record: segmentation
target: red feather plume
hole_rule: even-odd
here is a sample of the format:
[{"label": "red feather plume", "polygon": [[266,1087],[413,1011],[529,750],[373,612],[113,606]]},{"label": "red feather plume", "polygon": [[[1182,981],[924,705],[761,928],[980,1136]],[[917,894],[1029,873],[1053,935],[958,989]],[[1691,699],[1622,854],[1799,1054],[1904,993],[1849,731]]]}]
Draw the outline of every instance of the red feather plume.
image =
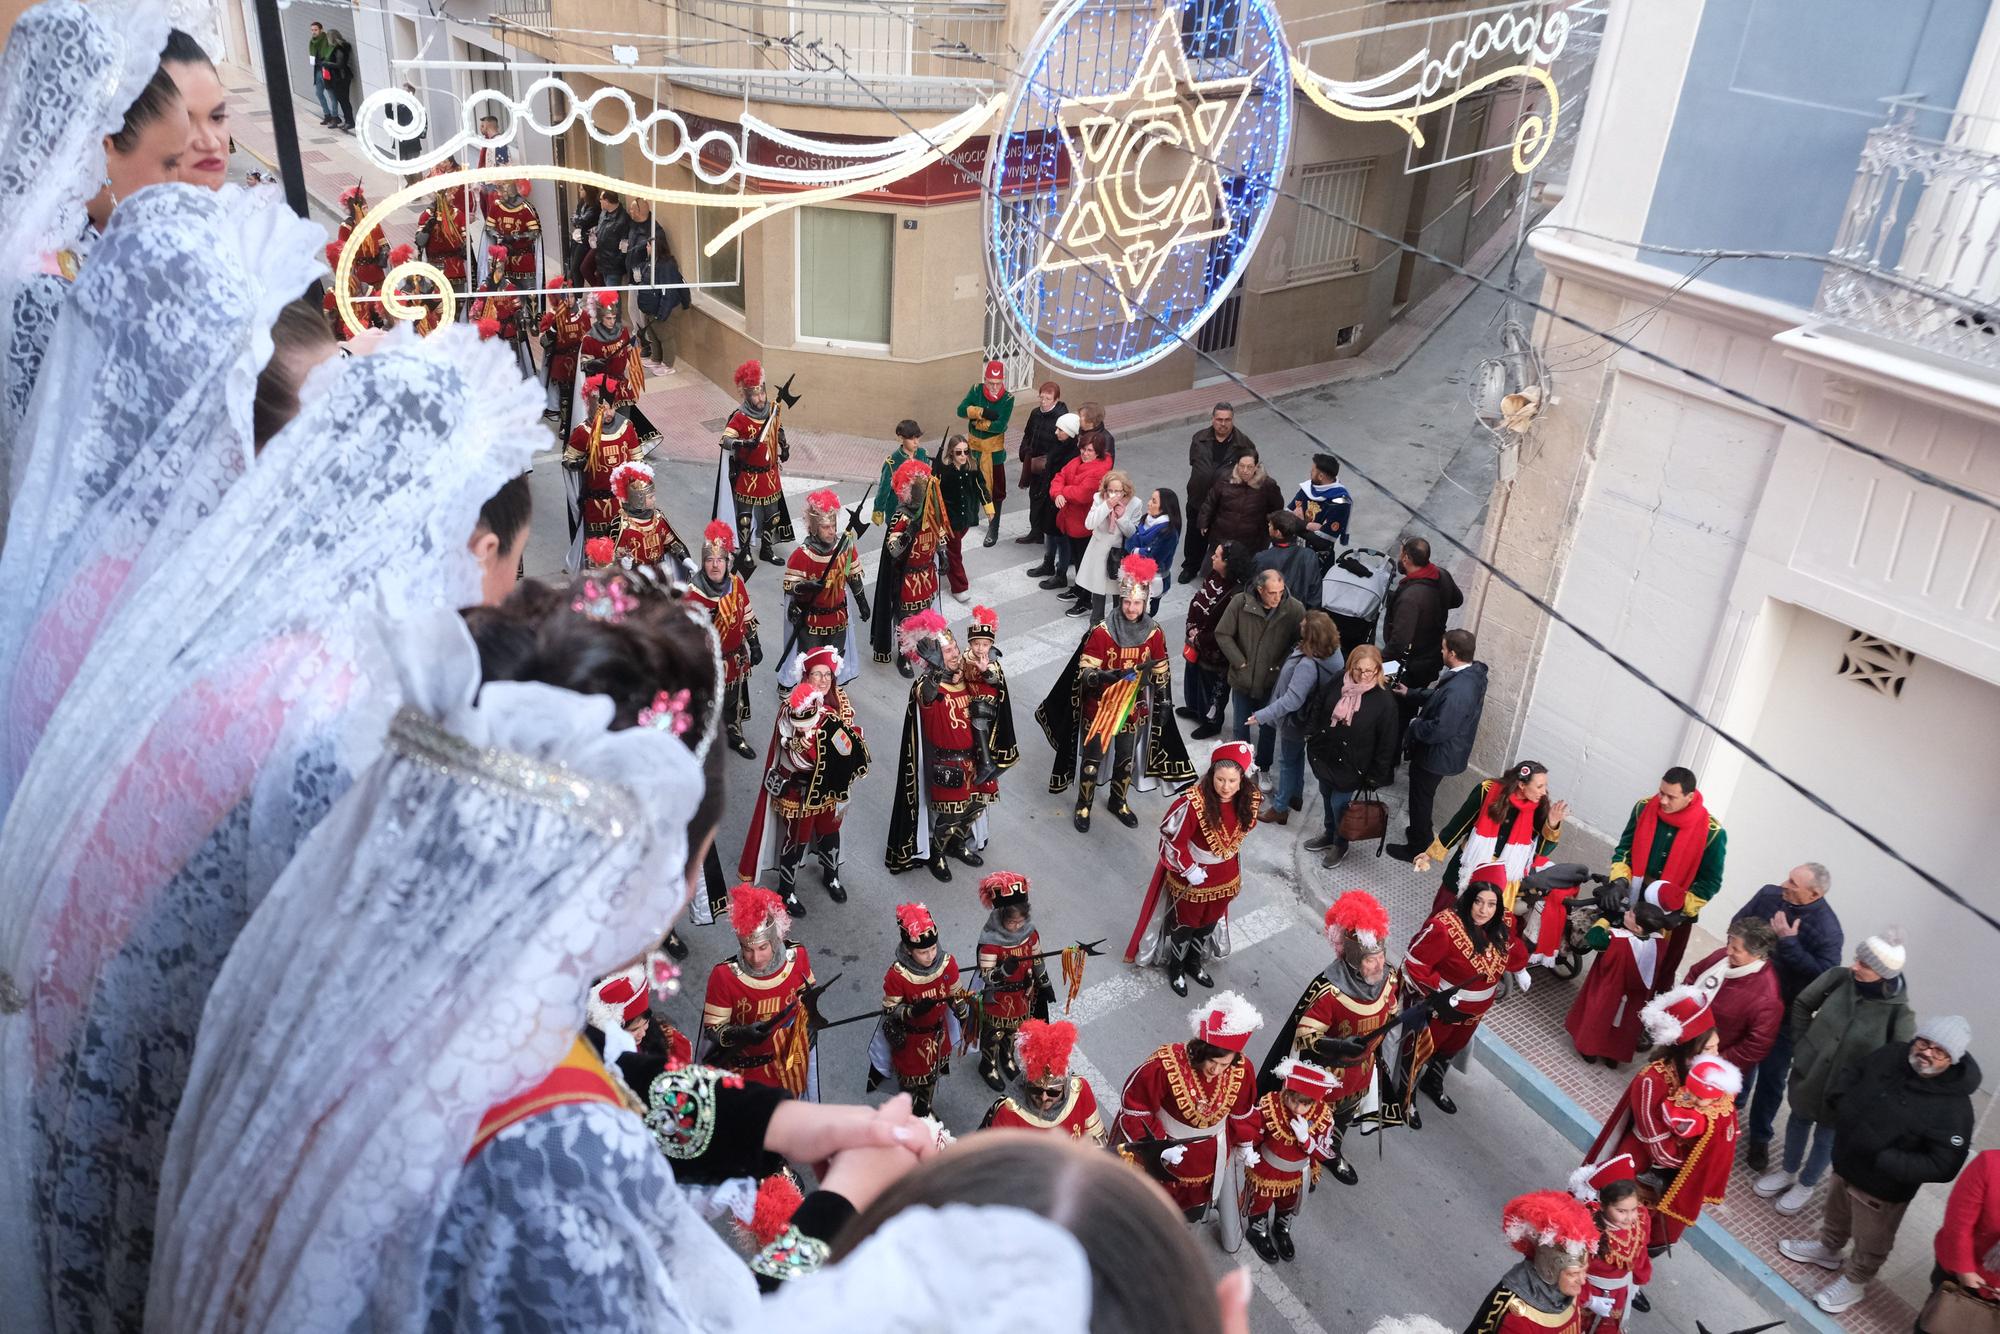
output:
[{"label": "red feather plume", "polygon": [[973,612],[973,622],[977,624],[992,625],[997,625],[997,611],[989,607],[983,606],[975,606]]},{"label": "red feather plume", "polygon": [[906,938],[914,939],[935,932],[936,925],[925,904],[919,903],[906,903],[895,906],[895,913],[900,929]]},{"label": "red feather plume", "polygon": [[1158,570],[1157,562],[1150,558],[1139,554],[1133,554],[1125,557],[1121,562],[1119,568],[1122,577],[1138,583],[1149,584],[1156,577]]},{"label": "red feather plume", "polygon": [[780,922],[781,934],[789,927],[789,918],[780,895],[752,883],[745,883],[729,891],[731,928],[739,938],[753,934],[761,928],[766,921],[774,919]]},{"label": "red feather plume", "polygon": [[1558,1247],[1576,1253],[1585,1253],[1597,1244],[1599,1236],[1596,1220],[1589,1208],[1565,1191],[1546,1190],[1515,1197],[1503,1209],[1503,1233],[1518,1252],[1531,1257],[1538,1246]]},{"label": "red feather plume", "polygon": [[1067,1074],[1072,1053],[1078,1038],[1077,1026],[1068,1021],[1046,1022],[1029,1018],[1023,1021],[1018,1029],[1017,1056],[1024,1076],[1031,1081],[1039,1081],[1053,1076]]},{"label": "red feather plume", "polygon": [[745,391],[764,382],[764,373],[759,361],[753,359],[740,364],[733,374],[733,380],[738,388]]},{"label": "red feather plume", "polygon": [[496,243],[491,245],[487,249],[488,258],[497,259],[506,258],[507,250],[504,245]]},{"label": "red feather plume", "polygon": [[704,530],[704,542],[721,543],[725,552],[734,550],[735,529],[728,523],[721,520],[711,520]]},{"label": "red feather plume", "polygon": [[1386,938],[1389,928],[1389,917],[1386,909],[1375,897],[1364,890],[1356,889],[1340,894],[1325,916],[1326,935],[1338,946],[1340,938],[1359,933],[1378,943]]},{"label": "red feather plume", "polygon": [[611,538],[605,537],[589,538],[584,545],[584,558],[586,564],[595,567],[609,566],[615,558],[615,541]]},{"label": "red feather plume", "polygon": [[934,609],[927,609],[904,619],[901,623],[901,631],[907,638],[922,634],[934,634],[948,631],[948,624],[942,614]]},{"label": "red feather plume", "polygon": [[406,243],[395,246],[391,251],[389,258],[392,266],[399,266],[409,262],[415,257],[415,249],[413,245]]},{"label": "red feather plume", "polygon": [[1025,893],[1029,885],[1028,877],[1013,871],[996,871],[982,878],[977,889],[982,906],[992,908],[997,898],[1016,891]]},{"label": "red feather plume", "polygon": [[751,1242],[760,1250],[777,1241],[785,1232],[803,1201],[803,1197],[796,1183],[783,1171],[766,1178],[759,1184],[752,1218],[747,1227],[739,1224],[739,1229],[747,1234]]},{"label": "red feather plume", "polygon": [[479,334],[482,339],[490,339],[498,335],[501,329],[501,322],[493,317],[489,316],[481,319],[477,326]]}]

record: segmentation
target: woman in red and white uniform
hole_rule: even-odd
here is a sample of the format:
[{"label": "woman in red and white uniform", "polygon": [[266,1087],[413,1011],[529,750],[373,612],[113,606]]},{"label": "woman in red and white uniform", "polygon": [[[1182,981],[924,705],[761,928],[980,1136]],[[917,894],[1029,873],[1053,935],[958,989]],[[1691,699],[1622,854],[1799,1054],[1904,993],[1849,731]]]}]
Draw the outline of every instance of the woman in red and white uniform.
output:
[{"label": "woman in red and white uniform", "polygon": [[1629,1155],[1619,1154],[1599,1164],[1581,1166],[1571,1177],[1571,1192],[1590,1209],[1597,1221],[1600,1240],[1590,1256],[1581,1301],[1583,1334],[1618,1334],[1627,1309],[1650,1310],[1640,1290],[1651,1279],[1651,1261],[1647,1246],[1649,1230],[1647,1212],[1639,1197],[1634,1162]]},{"label": "woman in red and white uniform", "polygon": [[1175,797],[1162,821],[1159,860],[1124,958],[1145,966],[1165,965],[1170,985],[1177,995],[1187,995],[1189,977],[1205,988],[1215,984],[1203,965],[1205,958],[1222,958],[1228,955],[1227,908],[1241,890],[1239,849],[1257,820],[1262,797],[1251,778],[1255,771],[1253,751],[1247,743],[1231,742],[1218,746],[1201,781]]},{"label": "woman in red and white uniform", "polygon": [[1444,1091],[1445,1069],[1450,1060],[1468,1045],[1482,1018],[1497,998],[1503,975],[1510,975],[1524,993],[1529,987],[1528,954],[1512,914],[1500,907],[1508,872],[1497,861],[1474,869],[1453,907],[1433,915],[1412,939],[1401,970],[1411,1001],[1430,998],[1434,1015],[1421,1031],[1402,1039],[1397,1066],[1405,1116],[1413,1128],[1422,1125],[1413,1100],[1420,1086],[1444,1114],[1456,1114],[1456,1104]]},{"label": "woman in red and white uniform", "polygon": [[[1201,1221],[1213,1205],[1235,1202],[1235,1192],[1225,1190],[1228,1149],[1250,1142],[1256,1079],[1243,1054],[1252,1033],[1263,1023],[1260,1013],[1236,992],[1222,991],[1190,1014],[1191,1039],[1161,1046],[1134,1070],[1125,1084],[1116,1126],[1123,1154],[1143,1162],[1191,1221]],[[1169,1140],[1171,1144],[1156,1151],[1144,1145]]]}]

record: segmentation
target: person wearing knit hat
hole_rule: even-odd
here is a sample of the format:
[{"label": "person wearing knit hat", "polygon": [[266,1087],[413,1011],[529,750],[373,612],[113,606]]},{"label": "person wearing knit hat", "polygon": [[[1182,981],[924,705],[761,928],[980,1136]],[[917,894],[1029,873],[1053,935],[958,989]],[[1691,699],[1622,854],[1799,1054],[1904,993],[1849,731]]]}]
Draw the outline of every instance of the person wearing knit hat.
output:
[{"label": "person wearing knit hat", "polygon": [[1005,438],[1013,407],[1013,396],[1006,386],[1006,367],[1000,360],[988,360],[981,381],[970,388],[957,406],[956,415],[967,420],[968,444],[990,497],[990,519],[983,545],[989,547],[997,544],[1000,513],[1007,492]]},{"label": "person wearing knit hat", "polygon": [[1785,1216],[1803,1212],[1812,1201],[1833,1159],[1833,1093],[1869,1054],[1889,1043],[1907,1044],[1915,1034],[1915,1020],[1903,971],[1908,958],[1900,929],[1889,927],[1863,938],[1850,965],[1829,969],[1797,995],[1789,1016],[1795,1047],[1787,1088],[1789,1110],[1780,1165],[1757,1180],[1753,1188]]},{"label": "person wearing knit hat", "polygon": [[1816,1306],[1836,1316],[1858,1304],[1888,1258],[1907,1206],[1924,1183],[1952,1181],[1966,1162],[1975,1122],[1972,1100],[1981,1083],[1981,1068],[1968,1051],[1972,1026],[1960,1015],[1937,1015],[1916,1023],[1911,1040],[1887,1043],[1865,1057],[1832,1097],[1832,1174],[1818,1238],[1781,1240],[1779,1250],[1788,1260],[1836,1271],[1836,1277],[1815,1295]]},{"label": "person wearing knit hat", "polygon": [[1485,1334],[1571,1334],[1581,1327],[1578,1299],[1584,1288],[1589,1257],[1600,1240],[1596,1220],[1585,1205],[1564,1191],[1546,1190],[1515,1197],[1503,1208],[1502,1231],[1510,1245],[1522,1256],[1489,1293],[1466,1328]]}]

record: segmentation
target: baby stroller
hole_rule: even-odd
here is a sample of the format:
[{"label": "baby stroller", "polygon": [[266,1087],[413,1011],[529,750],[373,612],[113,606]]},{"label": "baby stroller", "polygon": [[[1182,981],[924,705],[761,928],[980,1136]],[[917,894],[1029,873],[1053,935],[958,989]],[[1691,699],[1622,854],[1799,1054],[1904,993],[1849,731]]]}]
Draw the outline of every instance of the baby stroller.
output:
[{"label": "baby stroller", "polygon": [[1546,966],[1557,976],[1569,980],[1577,976],[1589,951],[1584,941],[1592,922],[1605,911],[1600,894],[1592,889],[1607,884],[1606,877],[1573,863],[1544,865],[1523,880],[1515,910],[1532,952],[1551,961]]},{"label": "baby stroller", "polygon": [[1344,649],[1375,641],[1375,626],[1385,599],[1394,564],[1386,553],[1376,549],[1356,547],[1344,552],[1328,567],[1322,583],[1321,606],[1333,619]]}]

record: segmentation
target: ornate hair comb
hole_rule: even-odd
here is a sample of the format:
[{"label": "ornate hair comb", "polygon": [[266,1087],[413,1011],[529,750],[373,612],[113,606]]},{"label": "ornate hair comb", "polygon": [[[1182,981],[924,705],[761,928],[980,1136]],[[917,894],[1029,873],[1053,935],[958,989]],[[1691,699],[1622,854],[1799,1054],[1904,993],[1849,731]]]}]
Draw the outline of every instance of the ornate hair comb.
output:
[{"label": "ornate hair comb", "polygon": [[603,579],[591,578],[584,579],[582,594],[572,601],[571,609],[598,621],[616,624],[638,606],[638,601],[622,579],[614,575]]},{"label": "ornate hair comb", "polygon": [[686,687],[672,692],[662,691],[657,693],[651,705],[639,712],[638,726],[668,731],[676,737],[683,737],[696,722],[689,710],[691,702],[691,693]]}]

